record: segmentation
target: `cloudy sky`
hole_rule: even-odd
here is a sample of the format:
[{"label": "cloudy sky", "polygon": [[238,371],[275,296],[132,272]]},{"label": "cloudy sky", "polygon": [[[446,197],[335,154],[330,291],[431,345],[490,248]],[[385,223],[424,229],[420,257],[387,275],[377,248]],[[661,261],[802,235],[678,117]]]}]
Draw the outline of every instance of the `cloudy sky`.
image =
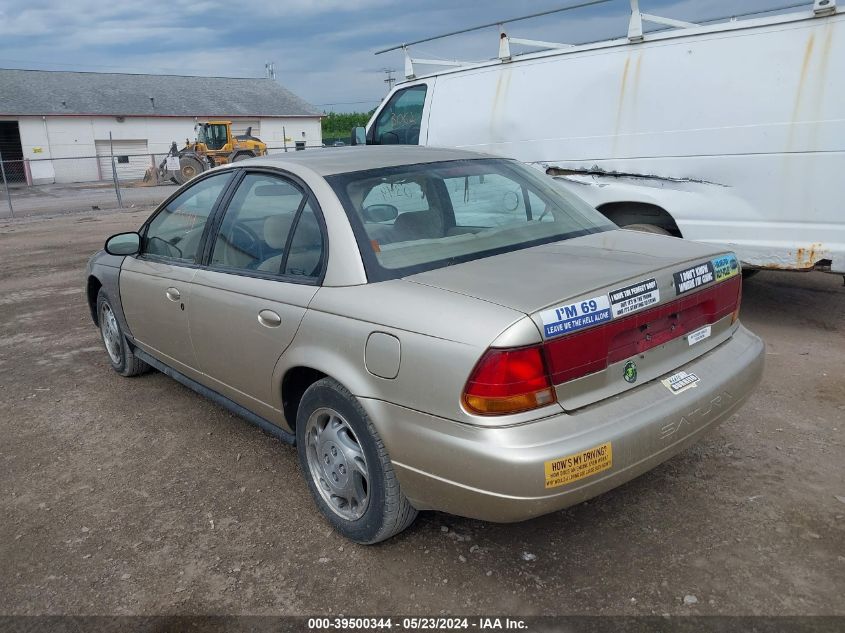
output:
[{"label": "cloudy sky", "polygon": [[[0,67],[9,68],[256,77],[263,76],[265,62],[274,61],[278,81],[325,111],[370,110],[386,92],[384,68],[393,68],[401,75],[403,59],[399,51],[374,57],[375,50],[445,32],[579,3],[585,0],[487,0],[480,2],[453,0],[294,0],[225,2],[221,0],[148,0],[140,2],[89,0],[0,0]],[[507,28],[512,35],[536,39],[575,43],[624,35],[630,10],[629,0],[610,0],[602,4],[514,24]],[[640,0],[641,11],[691,21],[714,19],[749,11],[798,4],[797,0]],[[414,56],[477,61],[497,55],[498,30],[494,27],[473,34],[420,45],[412,49]],[[800,4],[812,7],[811,0]]]}]

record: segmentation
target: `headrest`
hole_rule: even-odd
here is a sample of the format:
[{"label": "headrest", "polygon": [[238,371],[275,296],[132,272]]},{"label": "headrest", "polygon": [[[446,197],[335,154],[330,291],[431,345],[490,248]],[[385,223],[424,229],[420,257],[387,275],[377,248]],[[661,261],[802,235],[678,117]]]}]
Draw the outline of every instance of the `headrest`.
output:
[{"label": "headrest", "polygon": [[264,222],[264,240],[270,248],[278,250],[285,247],[287,239],[294,215],[290,213],[272,215],[267,217]]},{"label": "headrest", "polygon": [[316,218],[312,213],[304,212],[300,218],[293,241],[292,248],[303,247],[310,247],[319,246],[322,242],[322,237],[320,228]]}]

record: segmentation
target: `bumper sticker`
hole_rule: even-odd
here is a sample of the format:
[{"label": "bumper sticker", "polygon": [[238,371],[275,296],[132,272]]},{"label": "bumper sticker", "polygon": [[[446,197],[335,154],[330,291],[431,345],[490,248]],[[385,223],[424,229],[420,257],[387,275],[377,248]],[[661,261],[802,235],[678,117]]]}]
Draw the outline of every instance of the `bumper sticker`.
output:
[{"label": "bumper sticker", "polygon": [[737,258],[734,254],[730,254],[712,260],[711,262],[714,268],[716,281],[721,281],[739,274],[739,266]]},{"label": "bumper sticker", "polygon": [[712,326],[708,325],[687,335],[689,347],[711,336],[711,327]]},{"label": "bumper sticker", "polygon": [[714,281],[715,273],[713,262],[708,262],[677,272],[673,274],[674,282],[677,296],[687,292],[695,290]]},{"label": "bumper sticker", "polygon": [[689,389],[696,387],[700,379],[696,374],[681,371],[661,381],[673,394],[679,394]]},{"label": "bumper sticker", "polygon": [[614,318],[630,314],[646,308],[655,304],[659,303],[660,299],[659,291],[656,279],[652,278],[610,292],[609,295],[612,312]]},{"label": "bumper sticker", "polygon": [[607,321],[611,319],[610,306],[606,295],[601,295],[586,300],[565,305],[543,311],[540,315],[543,325],[544,336],[548,338],[569,333]]},{"label": "bumper sticker", "polygon": [[565,485],[611,468],[612,464],[612,444],[608,442],[601,445],[567,456],[545,462],[545,489],[553,488]]}]

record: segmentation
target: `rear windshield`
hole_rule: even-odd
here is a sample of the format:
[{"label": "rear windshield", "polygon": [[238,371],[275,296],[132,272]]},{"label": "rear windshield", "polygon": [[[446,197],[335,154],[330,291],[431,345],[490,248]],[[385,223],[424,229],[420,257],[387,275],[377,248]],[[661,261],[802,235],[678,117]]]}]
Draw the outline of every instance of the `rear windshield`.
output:
[{"label": "rear windshield", "polygon": [[502,253],[616,228],[596,210],[545,175],[516,161],[504,159],[479,159],[431,163],[378,169],[328,176],[328,181],[344,205],[356,235],[370,282],[391,279]]}]

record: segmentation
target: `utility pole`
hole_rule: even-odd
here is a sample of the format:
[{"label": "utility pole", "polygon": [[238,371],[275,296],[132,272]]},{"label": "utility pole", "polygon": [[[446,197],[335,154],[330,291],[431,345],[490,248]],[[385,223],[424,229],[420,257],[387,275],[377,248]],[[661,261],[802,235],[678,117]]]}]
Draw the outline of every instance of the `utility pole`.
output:
[{"label": "utility pole", "polygon": [[265,62],[265,70],[267,77],[272,80],[276,79],[275,67],[275,63],[271,61]]},{"label": "utility pole", "polygon": [[396,71],[394,69],[390,69],[384,68],[383,71],[388,77],[383,82],[388,84],[388,92],[392,89],[396,82],[396,80],[393,75]]}]

